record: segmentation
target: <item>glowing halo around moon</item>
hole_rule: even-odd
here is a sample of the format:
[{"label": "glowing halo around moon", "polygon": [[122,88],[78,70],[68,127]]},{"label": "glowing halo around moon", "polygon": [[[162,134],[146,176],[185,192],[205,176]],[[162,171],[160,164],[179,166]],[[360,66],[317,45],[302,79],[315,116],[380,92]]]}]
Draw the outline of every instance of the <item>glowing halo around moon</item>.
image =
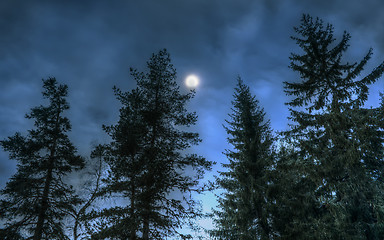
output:
[{"label": "glowing halo around moon", "polygon": [[191,75],[187,76],[187,77],[185,81],[186,86],[192,88],[196,88],[199,84],[199,78],[195,75]]}]

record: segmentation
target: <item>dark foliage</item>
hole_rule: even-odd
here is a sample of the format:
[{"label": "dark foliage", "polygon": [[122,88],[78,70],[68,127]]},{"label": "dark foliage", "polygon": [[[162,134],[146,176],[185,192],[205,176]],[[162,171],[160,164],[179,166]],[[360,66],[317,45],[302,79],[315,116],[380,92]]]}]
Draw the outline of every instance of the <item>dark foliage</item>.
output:
[{"label": "dark foliage", "polygon": [[26,237],[36,239],[67,239],[64,230],[62,221],[73,208],[80,203],[80,199],[75,195],[72,187],[64,183],[64,177],[73,170],[82,168],[84,164],[83,158],[76,154],[76,149],[69,140],[67,133],[72,128],[69,121],[62,113],[70,107],[65,98],[67,94],[67,86],[58,84],[54,77],[43,81],[44,87],[43,95],[49,102],[49,106],[41,106],[33,108],[26,118],[35,120],[35,128],[29,131],[26,137],[18,133],[0,142],[3,149],[9,152],[9,158],[18,161],[17,172],[7,183],[5,188],[1,192],[2,199],[0,203],[1,219],[6,221],[5,226],[0,233],[3,239],[16,239]]},{"label": "dark foliage", "polygon": [[99,217],[98,231],[94,234],[94,238],[101,239],[109,238],[116,239],[163,239],[170,236],[179,235],[178,230],[187,223],[193,223],[201,214],[198,203],[190,196],[194,192],[199,193],[204,190],[204,186],[199,186],[199,180],[203,177],[204,171],[211,168],[212,163],[195,154],[186,154],[185,150],[200,142],[197,133],[180,130],[195,124],[197,117],[195,113],[187,112],[185,105],[193,96],[193,92],[186,94],[181,94],[176,82],[176,72],[170,61],[170,57],[166,50],[153,55],[148,63],[148,72],[144,73],[131,69],[132,76],[137,81],[137,88],[128,92],[124,92],[115,87],[115,95],[122,105],[120,112],[120,119],[116,125],[104,126],[104,130],[111,136],[112,142],[106,146],[106,152],[105,161],[110,165],[109,177],[103,180],[107,186],[102,191],[125,200],[128,204],[110,207],[94,214]]},{"label": "dark foliage", "polygon": [[233,150],[228,150],[224,153],[230,162],[222,165],[229,171],[220,173],[221,178],[217,178],[217,184],[225,191],[219,198],[219,206],[220,210],[214,212],[216,216],[215,222],[217,229],[210,232],[211,236],[217,239],[269,239],[271,232],[267,198],[266,198],[268,186],[268,176],[273,164],[272,145],[273,140],[269,124],[265,119],[265,115],[264,110],[259,107],[259,102],[251,95],[248,85],[247,87],[240,78],[235,89],[232,112],[225,128],[229,136],[227,141],[233,146]]},{"label": "dark foliage", "polygon": [[285,133],[296,153],[296,160],[302,177],[300,181],[304,181],[307,192],[300,201],[301,206],[297,208],[291,207],[292,213],[301,212],[300,216],[306,215],[305,219],[296,219],[304,224],[296,231],[301,233],[300,238],[295,239],[379,239],[383,221],[380,217],[382,213],[383,185],[380,177],[383,173],[383,134],[378,113],[381,109],[363,108],[368,96],[368,85],[374,83],[382,74],[384,70],[384,64],[380,65],[365,77],[360,76],[372,53],[371,48],[361,61],[351,64],[342,62],[342,58],[349,46],[350,35],[345,32],[339,42],[335,43],[332,24],[324,25],[320,19],[313,20],[309,15],[304,15],[300,26],[294,29],[300,37],[293,37],[304,53],[291,55],[291,69],[300,74],[301,82],[285,82],[286,93],[294,98],[289,103],[292,121],[291,130]]}]

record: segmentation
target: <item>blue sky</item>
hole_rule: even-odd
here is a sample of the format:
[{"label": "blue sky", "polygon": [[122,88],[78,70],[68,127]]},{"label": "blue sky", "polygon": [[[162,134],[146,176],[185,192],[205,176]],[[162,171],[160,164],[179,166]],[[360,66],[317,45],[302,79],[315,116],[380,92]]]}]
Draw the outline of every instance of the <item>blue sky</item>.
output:
[{"label": "blue sky", "polygon": [[[294,34],[293,27],[298,25],[302,14],[308,13],[334,25],[336,38],[345,30],[352,34],[351,46],[345,59],[351,62],[359,61],[372,46],[374,54],[367,66],[368,71],[379,65],[384,59],[384,32],[382,28],[384,21],[384,2],[379,0],[333,0],[194,0],[90,1],[24,1],[2,0],[0,4],[0,90],[0,140],[12,135],[17,131],[24,133],[32,127],[32,122],[24,118],[29,109],[42,103],[41,92],[41,79],[53,76],[60,82],[69,85],[69,102],[72,108],[67,112],[73,127],[71,139],[83,155],[89,156],[91,143],[109,141],[101,128],[102,124],[112,124],[117,121],[119,105],[112,92],[113,84],[128,92],[135,84],[129,74],[129,66],[144,72],[146,62],[152,54],[164,48],[170,52],[172,61],[178,73],[178,80],[182,89],[186,89],[183,82],[187,74],[196,74],[201,80],[196,96],[188,105],[189,109],[198,113],[199,119],[194,129],[200,133],[203,142],[192,150],[218,163],[207,176],[211,180],[226,160],[222,153],[228,146],[225,132],[222,126],[230,110],[233,91],[237,76],[241,76],[265,110],[274,130],[279,131],[287,128],[288,109],[284,104],[288,99],[283,92],[283,81],[296,81],[299,77],[288,68],[290,53],[299,50],[290,36]],[[16,170],[16,163],[8,159],[7,153],[0,150],[0,188],[4,187],[5,182]],[[382,77],[372,88],[368,104],[374,106],[378,104],[378,93],[384,87]],[[205,210],[216,205],[212,193],[203,198]]]}]

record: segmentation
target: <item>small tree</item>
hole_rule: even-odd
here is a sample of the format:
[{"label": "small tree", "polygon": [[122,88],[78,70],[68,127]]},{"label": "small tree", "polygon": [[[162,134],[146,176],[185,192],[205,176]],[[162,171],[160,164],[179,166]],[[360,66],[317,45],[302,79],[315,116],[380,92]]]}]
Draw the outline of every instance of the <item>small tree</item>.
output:
[{"label": "small tree", "polygon": [[71,187],[64,182],[64,178],[71,170],[82,168],[84,164],[83,158],[76,154],[76,149],[69,140],[67,133],[71,128],[69,120],[62,114],[70,107],[65,99],[68,89],[67,85],[59,85],[54,77],[43,81],[43,97],[49,100],[49,105],[36,107],[32,109],[30,114],[25,117],[29,119],[35,119],[35,129],[29,131],[26,137],[18,133],[6,140],[0,141],[2,148],[10,153],[10,159],[18,160],[17,172],[7,183],[5,188],[1,192],[2,198],[0,206],[1,218],[6,221],[5,228],[1,230],[2,239],[16,239],[25,237],[36,240],[45,239],[67,239],[63,229],[63,219],[80,201]]},{"label": "small tree", "polygon": [[92,207],[94,207],[97,200],[99,196],[103,194],[102,191],[103,184],[102,183],[102,178],[104,174],[105,170],[104,156],[105,148],[101,145],[97,145],[94,149],[91,154],[91,161],[81,174],[85,174],[83,175],[81,184],[79,197],[82,199],[82,203],[78,206],[70,213],[70,217],[74,222],[71,228],[72,232],[73,240],[81,239],[85,239],[89,234],[92,223],[92,217],[89,216],[92,215]]},{"label": "small tree", "polygon": [[94,238],[139,239],[158,239],[175,235],[184,236],[176,231],[186,223],[191,223],[202,214],[198,207],[198,202],[193,199],[192,192],[199,193],[205,189],[199,185],[199,180],[203,177],[204,171],[211,168],[212,163],[195,154],[188,154],[184,152],[190,147],[199,143],[198,134],[182,130],[194,124],[197,119],[196,114],[187,111],[185,107],[187,102],[193,97],[193,92],[186,94],[181,94],[176,82],[176,71],[170,61],[170,57],[165,49],[153,55],[147,64],[149,72],[143,74],[131,68],[131,73],[137,83],[137,88],[129,92],[122,92],[119,88],[114,88],[115,94],[122,105],[120,112],[120,118],[117,124],[112,126],[104,126],[104,130],[111,136],[112,141],[107,147],[105,160],[110,166],[109,176],[105,180],[105,193],[115,195],[126,201],[127,205],[110,207],[98,213],[100,223],[99,231],[94,234]]},{"label": "small tree", "polygon": [[248,85],[247,87],[240,78],[235,89],[232,112],[228,122],[229,127],[224,127],[229,135],[228,139],[229,143],[233,146],[233,150],[227,150],[225,154],[230,163],[222,165],[229,170],[226,172],[220,172],[221,178],[217,178],[217,185],[225,191],[219,199],[219,206],[220,210],[215,210],[216,219],[214,220],[217,229],[211,231],[211,236],[220,239],[269,239],[271,232],[269,221],[268,204],[267,200],[268,178],[269,172],[273,164],[272,144],[273,140],[269,123],[265,118],[264,110],[260,108],[257,100],[251,95]]}]

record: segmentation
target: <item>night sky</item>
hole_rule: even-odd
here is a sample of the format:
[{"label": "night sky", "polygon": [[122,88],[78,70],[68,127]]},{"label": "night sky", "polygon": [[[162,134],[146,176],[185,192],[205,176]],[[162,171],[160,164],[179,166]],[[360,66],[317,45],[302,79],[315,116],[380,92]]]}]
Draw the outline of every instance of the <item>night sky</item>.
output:
[{"label": "night sky", "polygon": [[[17,131],[24,133],[33,127],[33,121],[23,118],[30,108],[44,103],[41,95],[43,78],[54,77],[60,82],[69,85],[69,101],[71,108],[67,113],[72,125],[71,139],[82,155],[89,156],[91,144],[108,142],[109,138],[101,129],[102,124],[111,125],[117,122],[119,105],[111,89],[115,85],[125,91],[132,89],[135,83],[129,73],[130,66],[145,72],[146,62],[152,54],[166,47],[178,74],[178,81],[183,92],[188,90],[183,81],[188,74],[196,74],[201,80],[195,98],[188,104],[188,109],[197,112],[199,119],[193,130],[199,132],[203,142],[192,150],[217,163],[213,171],[206,175],[211,181],[226,160],[222,153],[228,146],[223,125],[231,107],[231,102],[237,76],[241,76],[264,108],[274,130],[279,131],[287,129],[289,112],[284,104],[288,100],[283,91],[283,81],[298,81],[298,75],[288,68],[290,53],[300,51],[290,36],[294,34],[293,27],[299,25],[302,14],[308,13],[334,25],[336,37],[340,37],[345,30],[351,34],[350,48],[345,59],[351,62],[359,61],[372,46],[374,54],[366,69],[370,71],[384,60],[384,2],[380,0],[318,0],[314,1],[302,0],[167,0],[89,1],[27,1],[1,0],[0,5],[0,140],[12,135]],[[0,188],[4,187],[6,180],[16,172],[16,162],[8,160],[8,154],[0,149]],[[372,87],[368,105],[378,106],[379,92],[383,90],[383,77]],[[207,194],[203,199],[204,209],[208,210],[216,204],[213,194]]]}]

